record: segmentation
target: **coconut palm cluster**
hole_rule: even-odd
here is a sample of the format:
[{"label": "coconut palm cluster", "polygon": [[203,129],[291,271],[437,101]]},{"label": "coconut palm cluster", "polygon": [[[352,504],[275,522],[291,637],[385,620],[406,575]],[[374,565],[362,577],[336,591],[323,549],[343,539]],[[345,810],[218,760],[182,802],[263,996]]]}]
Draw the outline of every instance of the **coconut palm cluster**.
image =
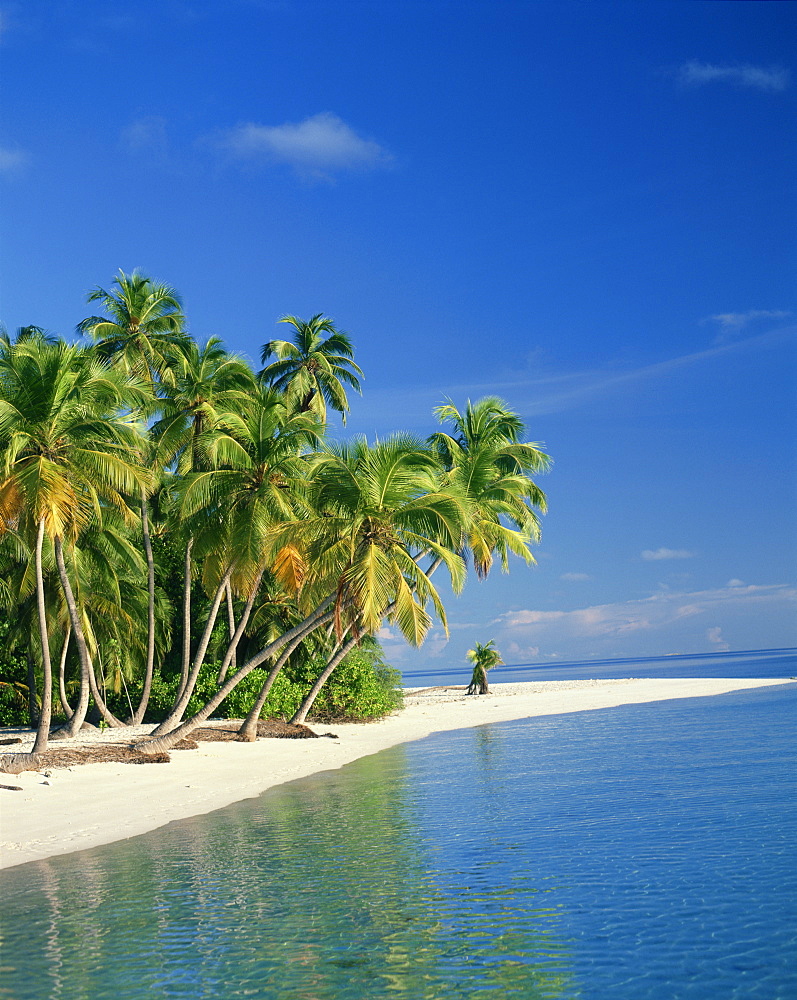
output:
[{"label": "coconut palm cluster", "polygon": [[[470,566],[484,578],[496,562],[505,570],[512,553],[529,563],[547,501],[531,477],[547,471],[550,460],[537,444],[523,442],[524,425],[502,400],[489,396],[460,410],[449,400],[434,411],[443,428],[425,440],[401,433],[371,444],[361,436],[335,443],[328,436],[328,409],[346,418],[349,390],[360,391],[361,375],[350,340],[327,316],[284,317],[291,339],[268,341],[262,349],[260,372],[214,337],[201,346],[190,337],[177,291],[142,274],[118,272],[109,290],[98,288],[88,296],[100,311],[79,323],[80,340],[70,344],[34,326],[0,338],[0,596],[17,649],[24,649],[28,665],[28,696],[39,717],[34,753],[45,749],[55,715],[65,719],[64,733],[76,735],[90,709],[111,726],[142,723],[167,663],[172,665],[173,698],[142,752],[166,751],[209,717],[248,677],[251,696],[240,738],[252,740],[270,692],[287,662],[321,664],[292,720],[303,721],[328,677],[351,652],[372,642],[383,625],[392,625],[413,645],[420,646],[436,618],[446,629],[446,612],[434,578],[441,570],[459,593]],[[113,714],[110,694],[122,685],[129,712]],[[168,560],[181,586],[168,592],[159,581]]]}]

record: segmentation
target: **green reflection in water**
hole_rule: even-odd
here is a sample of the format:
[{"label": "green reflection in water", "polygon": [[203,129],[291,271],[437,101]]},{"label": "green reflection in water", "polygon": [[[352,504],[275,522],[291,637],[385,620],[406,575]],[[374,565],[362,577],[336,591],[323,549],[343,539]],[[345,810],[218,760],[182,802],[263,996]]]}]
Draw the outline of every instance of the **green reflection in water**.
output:
[{"label": "green reflection in water", "polygon": [[[462,864],[451,866],[455,846],[431,823],[409,777],[403,748],[396,748],[334,772],[280,787],[257,799],[106,848],[20,867],[4,874],[5,966],[0,996],[17,1000],[51,997],[55,1000],[136,1000],[140,997],[205,998],[271,997],[322,1000],[371,997],[418,998],[572,998],[578,996],[550,884],[534,885],[531,876],[500,865],[490,846],[471,841]],[[474,762],[482,799],[491,795],[493,743],[477,730]]]}]

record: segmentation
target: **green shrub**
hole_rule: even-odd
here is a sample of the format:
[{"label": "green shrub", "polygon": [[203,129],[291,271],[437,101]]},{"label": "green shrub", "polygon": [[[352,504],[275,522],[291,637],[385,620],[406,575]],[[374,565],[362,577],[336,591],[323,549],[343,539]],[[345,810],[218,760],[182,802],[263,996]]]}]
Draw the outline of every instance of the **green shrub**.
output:
[{"label": "green shrub", "polygon": [[[360,721],[380,718],[400,708],[403,703],[400,673],[383,661],[381,647],[373,640],[365,639],[361,648],[353,650],[337,667],[320,693],[309,717],[320,721]],[[324,656],[314,656],[286,666],[276,679],[265,702],[261,717],[288,720],[294,715],[325,665]],[[270,665],[253,669],[236,687],[213,713],[216,718],[244,718],[248,713],[269,673]],[[160,721],[165,718],[173,703],[178,679],[156,676],[153,681],[147,717],[148,721]],[[217,690],[218,663],[209,662],[202,669],[186,712],[186,718],[198,712]]]}]

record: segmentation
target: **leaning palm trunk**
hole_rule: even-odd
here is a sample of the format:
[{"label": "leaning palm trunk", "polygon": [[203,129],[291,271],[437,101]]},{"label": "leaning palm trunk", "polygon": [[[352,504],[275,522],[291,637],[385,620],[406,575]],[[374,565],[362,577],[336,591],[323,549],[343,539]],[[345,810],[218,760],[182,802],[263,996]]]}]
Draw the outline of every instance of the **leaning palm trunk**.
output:
[{"label": "leaning palm trunk", "polygon": [[102,694],[99,689],[93,664],[93,661],[89,657],[89,672],[88,676],[90,691],[95,704],[105,722],[110,726],[114,728],[124,727],[126,724],[114,716],[111,712]]},{"label": "leaning palm trunk", "polygon": [[183,641],[181,675],[177,693],[177,701],[181,697],[187,683],[190,668],[191,622],[191,563],[194,540],[192,536],[187,543],[184,562],[183,625]]},{"label": "leaning palm trunk", "polygon": [[233,641],[236,631],[236,627],[234,611],[232,590],[229,581],[226,590],[226,600],[228,621],[229,637],[229,644],[228,649],[232,650],[230,661],[230,665],[232,666],[233,672],[237,669],[237,660]]},{"label": "leaning palm trunk", "polygon": [[147,653],[143,689],[139,704],[130,721],[131,725],[138,725],[142,722],[149,700],[153,676],[154,664],[155,636],[155,578],[154,561],[150,534],[147,504],[146,498],[142,496],[141,504],[142,534],[147,565],[148,599]]},{"label": "leaning palm trunk", "polygon": [[320,675],[299,708],[290,721],[294,724],[299,724],[304,722],[317,697],[327,680],[342,660],[359,642],[359,637],[353,636],[343,643],[339,644]]},{"label": "leaning palm trunk", "polygon": [[66,733],[70,736],[76,735],[85,720],[89,702],[91,667],[89,653],[75,599],[66,569],[61,538],[56,535],[54,539],[56,562],[68,610],[72,629],[78,651],[81,672],[79,701],[66,727]]},{"label": "leaning palm trunk", "polygon": [[67,628],[60,656],[58,680],[59,684],[59,696],[63,713],[69,721],[73,714],[73,712],[68,702],[65,684],[65,672],[66,662],[71,635],[71,623],[68,623]]},{"label": "leaning palm trunk", "polygon": [[252,742],[256,740],[257,732],[257,723],[266,700],[275,680],[290,656],[311,632],[325,624],[333,618],[333,612],[329,612],[321,618],[309,624],[305,630],[300,633],[285,647],[269,673],[259,693],[257,698],[239,731],[237,736],[237,740]]},{"label": "leaning palm trunk", "polygon": [[330,596],[299,624],[265,647],[249,660],[231,677],[223,685],[198,713],[175,729],[139,744],[137,748],[143,753],[152,754],[167,751],[205,721],[237,685],[242,680],[255,668],[282,649],[284,645],[306,630],[308,625],[312,623],[320,624],[320,619],[334,600],[334,596]]},{"label": "leaning palm trunk", "polygon": [[43,675],[43,686],[37,733],[32,753],[42,752],[47,748],[52,709],[52,672],[46,615],[42,563],[42,552],[45,528],[45,519],[41,517],[38,526],[35,555],[35,567],[40,640],[41,644]]},{"label": "leaning palm trunk", "polygon": [[179,723],[184,714],[194,690],[199,674],[201,670],[224,593],[233,568],[229,566],[216,590],[206,626],[195,656],[191,672],[182,691],[179,695],[170,715],[153,731],[153,735],[160,735],[168,732]]},{"label": "leaning palm trunk", "polygon": [[230,665],[235,659],[237,647],[248,623],[264,572],[262,569],[258,574],[253,585],[243,613],[237,627],[231,637],[230,643],[221,665],[217,679],[218,684],[225,680]]}]

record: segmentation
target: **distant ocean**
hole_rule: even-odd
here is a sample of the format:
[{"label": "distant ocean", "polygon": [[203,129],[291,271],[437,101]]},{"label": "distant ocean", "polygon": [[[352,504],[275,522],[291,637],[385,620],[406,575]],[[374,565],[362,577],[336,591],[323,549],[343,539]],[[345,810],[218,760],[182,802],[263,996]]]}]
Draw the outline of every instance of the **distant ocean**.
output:
[{"label": "distant ocean", "polygon": [[[797,674],[797,647],[746,651],[684,654],[636,658],[603,659],[549,663],[522,663],[499,666],[489,672],[490,683],[500,683],[598,678],[605,679],[633,677],[641,678],[662,677],[743,677],[754,678],[789,677]],[[449,684],[467,684],[471,674],[466,662],[461,668],[430,669],[405,672],[403,678],[406,687],[415,687]]]},{"label": "distant ocean", "polygon": [[[761,690],[492,724],[436,735],[270,791],[257,798],[120,843],[1,872],[3,947],[0,995],[5,1000],[189,1000],[388,1000],[513,999],[535,1000],[793,1000],[797,995],[797,746],[797,684],[782,684]],[[757,652],[737,662],[736,676],[755,676],[769,654]],[[777,651],[786,677],[795,673],[794,659]]]}]

